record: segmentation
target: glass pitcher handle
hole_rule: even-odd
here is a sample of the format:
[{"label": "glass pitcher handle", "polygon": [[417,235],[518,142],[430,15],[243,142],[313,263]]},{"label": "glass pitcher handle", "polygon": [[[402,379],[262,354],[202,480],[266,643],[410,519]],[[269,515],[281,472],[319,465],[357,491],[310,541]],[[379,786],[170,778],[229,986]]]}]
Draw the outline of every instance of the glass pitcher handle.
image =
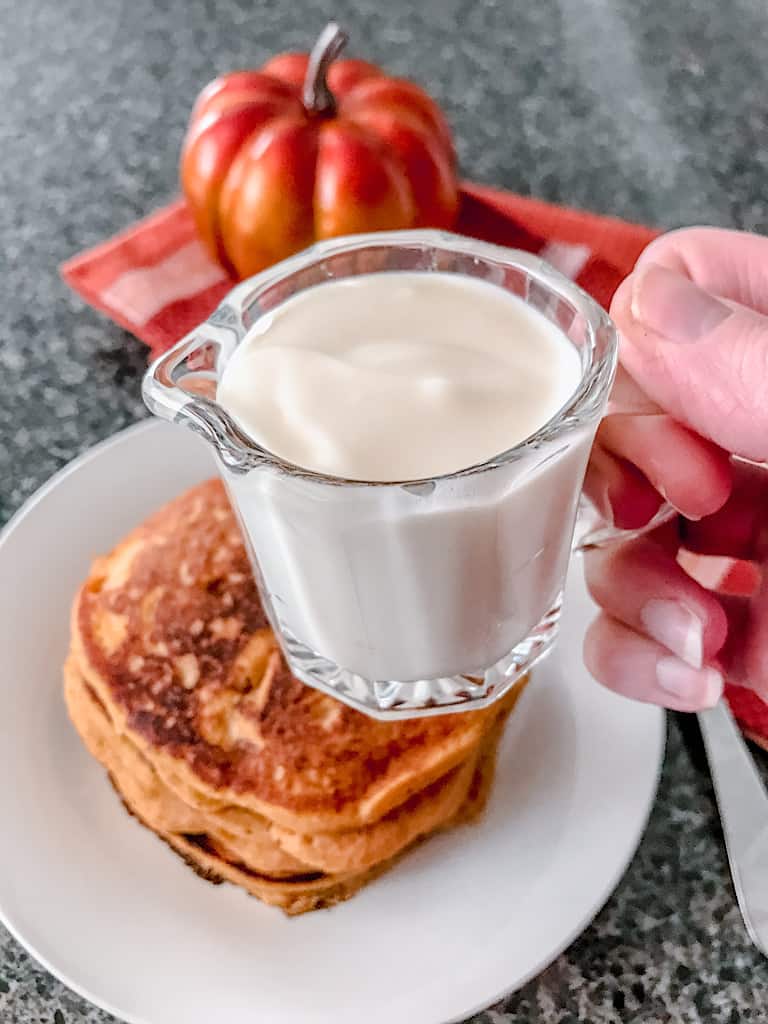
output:
[{"label": "glass pitcher handle", "polygon": [[238,335],[230,326],[215,321],[225,307],[220,307],[210,319],[155,360],[146,371],[142,385],[142,394],[146,405],[154,414],[167,420],[185,425],[212,445],[223,463],[234,472],[248,472],[259,460],[258,450],[215,400],[217,383],[223,366],[238,343]]},{"label": "glass pitcher handle", "polygon": [[607,523],[590,500],[582,493],[579,502],[572,551],[582,553],[593,549],[605,547],[611,544],[636,538],[644,535],[676,517],[679,513],[668,503],[664,503],[650,521],[643,526],[635,529],[621,529]]}]

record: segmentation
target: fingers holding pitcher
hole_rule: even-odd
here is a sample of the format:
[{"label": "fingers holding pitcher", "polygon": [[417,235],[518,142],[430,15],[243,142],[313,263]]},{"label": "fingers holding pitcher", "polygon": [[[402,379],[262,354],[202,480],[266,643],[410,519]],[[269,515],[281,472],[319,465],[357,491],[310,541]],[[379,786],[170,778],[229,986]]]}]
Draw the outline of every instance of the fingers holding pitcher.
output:
[{"label": "fingers holding pitcher", "polygon": [[710,441],[699,436],[655,405],[620,366],[615,382],[608,413],[600,425],[585,482],[585,490],[604,516],[619,528],[636,529],[648,523],[665,499],[685,517],[696,520],[714,512],[722,506],[730,494],[732,470],[728,454]]},{"label": "fingers holding pitcher", "polygon": [[651,538],[642,538],[629,543],[592,552],[585,561],[588,586],[593,597],[602,608],[602,615],[591,627],[584,645],[587,665],[600,683],[629,697],[655,703],[678,710],[695,710],[712,705],[719,698],[723,683],[717,657],[727,637],[727,618],[717,597],[699,585],[677,564],[673,550]]},{"label": "fingers holding pitcher", "polygon": [[601,614],[590,627],[585,638],[584,652],[586,665],[595,678],[608,688],[626,697],[680,711],[695,711],[714,706],[723,692],[723,676],[716,667],[708,666],[696,669],[670,652],[664,646],[633,630],[606,614]]},{"label": "fingers holding pitcher", "polygon": [[713,513],[725,503],[730,493],[732,472],[728,454],[712,443],[697,435],[666,413],[659,411],[642,415],[630,413],[613,413],[602,421],[598,436],[601,447],[639,470],[650,485],[682,515],[695,521]]}]

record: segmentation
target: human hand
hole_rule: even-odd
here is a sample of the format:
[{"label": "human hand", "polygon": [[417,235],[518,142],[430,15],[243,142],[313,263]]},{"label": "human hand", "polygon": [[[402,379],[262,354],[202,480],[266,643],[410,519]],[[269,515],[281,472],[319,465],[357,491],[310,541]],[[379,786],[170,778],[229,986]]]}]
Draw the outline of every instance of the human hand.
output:
[{"label": "human hand", "polygon": [[768,239],[719,229],[691,228],[664,235],[646,248],[633,273],[617,291],[610,310],[622,336],[621,359],[624,368],[598,436],[587,476],[587,491],[618,526],[633,528],[648,522],[664,495],[682,516],[646,537],[589,554],[586,565],[589,588],[603,610],[584,641],[587,664],[600,682],[629,696],[684,711],[713,705],[722,693],[723,675],[768,699],[768,575],[749,598],[725,597],[708,591],[683,571],[676,558],[681,550],[746,559],[768,565],[768,471],[730,457],[768,462]]}]

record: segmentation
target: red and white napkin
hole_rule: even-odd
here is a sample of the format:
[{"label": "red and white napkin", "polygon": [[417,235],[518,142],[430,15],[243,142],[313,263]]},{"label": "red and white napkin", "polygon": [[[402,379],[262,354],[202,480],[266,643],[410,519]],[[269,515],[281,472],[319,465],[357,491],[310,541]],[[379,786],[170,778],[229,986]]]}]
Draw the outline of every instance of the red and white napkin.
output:
[{"label": "red and white napkin", "polygon": [[[182,199],[133,225],[119,235],[69,260],[61,269],[65,281],[88,302],[149,345],[154,355],[164,350],[207,317],[234,282],[211,260],[197,239],[191,217]],[[616,287],[632,268],[640,252],[656,233],[648,228],[556,206],[475,185],[464,186],[457,232],[492,242],[539,253],[607,306]]]},{"label": "red and white napkin", "polygon": [[[235,282],[209,258],[196,236],[192,219],[182,199],[178,200],[101,244],[70,259],[60,270],[64,279],[87,302],[147,344],[153,355],[160,354],[206,318]],[[619,283],[629,274],[641,252],[658,232],[646,227],[465,182],[456,232],[494,243],[535,252],[566,274],[606,307]],[[718,591],[741,594],[750,593],[755,581],[750,567],[725,559],[698,559],[686,566],[703,584]],[[768,705],[749,690],[730,685],[725,692],[744,731],[768,747]]]}]

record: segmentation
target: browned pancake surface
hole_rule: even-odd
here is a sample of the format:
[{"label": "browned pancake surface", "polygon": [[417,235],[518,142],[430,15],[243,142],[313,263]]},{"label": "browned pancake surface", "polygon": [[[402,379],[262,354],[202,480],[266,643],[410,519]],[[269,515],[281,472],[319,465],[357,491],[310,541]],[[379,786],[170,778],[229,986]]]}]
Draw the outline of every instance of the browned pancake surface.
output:
[{"label": "browned pancake surface", "polygon": [[475,756],[377,823],[359,831],[309,837],[280,834],[280,840],[298,841],[311,863],[296,860],[275,842],[274,828],[253,822],[247,839],[227,835],[213,817],[180,804],[177,797],[165,789],[138,752],[132,749],[127,739],[114,733],[105,708],[89,689],[70,658],[65,667],[65,695],[72,719],[91,753],[107,768],[113,783],[128,810],[160,836],[201,874],[214,881],[229,880],[266,902],[293,914],[328,906],[347,898],[392,863],[393,859],[427,831],[475,818],[482,808],[491,780],[497,743],[506,718],[523,686],[519,684],[511,700],[505,703]]},{"label": "browned pancake surface", "polygon": [[109,707],[117,726],[129,733],[180,794],[234,800],[291,828],[306,830],[350,827],[375,820],[463,760],[495,720],[494,710],[390,722],[378,722],[308,687],[293,678],[277,648],[255,589],[242,538],[221,482],[214,480],[199,485],[158,511],[106,557],[97,561],[73,608],[73,653],[87,682]]}]

